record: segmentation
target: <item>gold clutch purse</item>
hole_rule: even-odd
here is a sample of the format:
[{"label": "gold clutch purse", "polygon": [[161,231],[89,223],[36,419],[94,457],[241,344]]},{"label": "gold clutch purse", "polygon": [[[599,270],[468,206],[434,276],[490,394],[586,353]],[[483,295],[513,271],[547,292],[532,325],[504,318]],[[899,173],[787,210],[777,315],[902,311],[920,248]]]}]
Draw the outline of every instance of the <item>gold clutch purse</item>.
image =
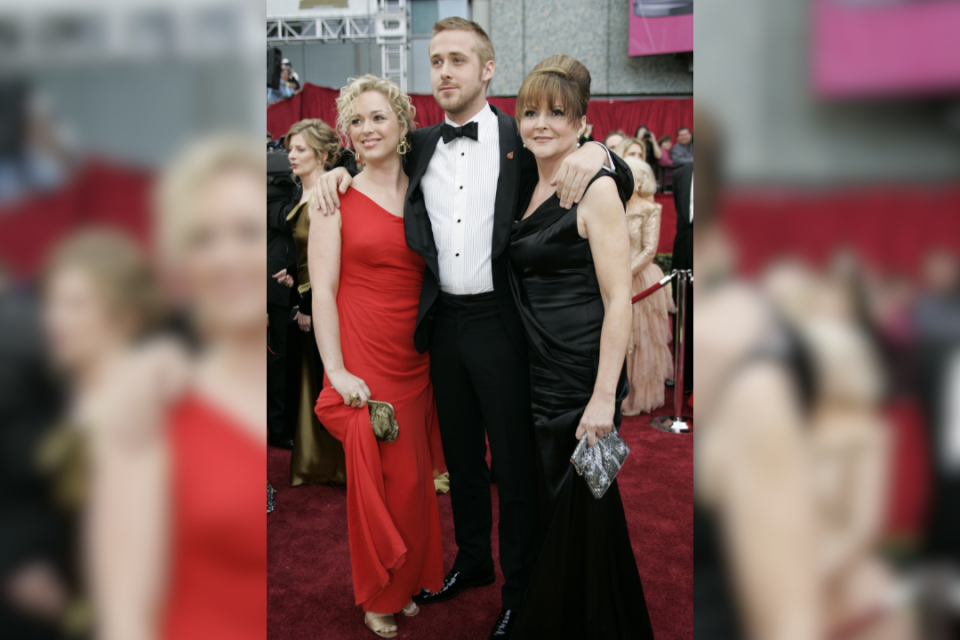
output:
[{"label": "gold clutch purse", "polygon": [[395,412],[394,408],[390,403],[377,401],[373,400],[369,400],[367,404],[369,410],[372,428],[377,439],[386,442],[392,442],[396,441],[399,435],[399,426],[395,417]]}]

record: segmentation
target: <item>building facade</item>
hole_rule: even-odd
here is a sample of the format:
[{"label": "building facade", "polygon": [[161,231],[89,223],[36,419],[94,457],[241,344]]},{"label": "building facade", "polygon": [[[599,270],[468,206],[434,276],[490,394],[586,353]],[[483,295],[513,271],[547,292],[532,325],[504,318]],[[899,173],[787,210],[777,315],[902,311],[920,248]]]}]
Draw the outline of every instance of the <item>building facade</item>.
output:
[{"label": "building facade", "polygon": [[[628,24],[629,0],[405,0],[404,7],[407,14],[406,89],[412,93],[430,93],[428,48],[433,24],[439,19],[455,16],[476,20],[489,33],[497,53],[497,71],[490,87],[490,95],[515,95],[523,79],[536,63],[550,55],[564,53],[577,58],[590,69],[593,79],[592,93],[598,96],[644,96],[691,95],[693,90],[692,53],[635,57],[627,56],[629,29]],[[373,37],[329,39],[324,42],[268,36],[268,46],[277,46],[291,62],[301,81],[329,87],[343,86],[349,78],[368,73],[385,75],[380,46]],[[268,25],[271,19],[321,13],[325,15],[376,13],[387,4],[374,0],[267,0]]]}]

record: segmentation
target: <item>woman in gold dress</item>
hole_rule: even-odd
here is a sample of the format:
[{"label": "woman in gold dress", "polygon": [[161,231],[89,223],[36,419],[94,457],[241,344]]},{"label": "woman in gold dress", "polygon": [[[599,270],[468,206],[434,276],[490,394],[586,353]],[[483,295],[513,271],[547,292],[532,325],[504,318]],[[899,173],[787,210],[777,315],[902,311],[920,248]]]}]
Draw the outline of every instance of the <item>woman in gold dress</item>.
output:
[{"label": "woman in gold dress", "polygon": [[[633,328],[627,354],[627,371],[630,384],[629,396],[622,403],[622,415],[636,415],[650,411],[664,404],[664,381],[673,377],[673,363],[669,345],[671,334],[668,313],[675,309],[666,289],[661,289],[633,305]],[[632,170],[636,185],[633,195],[625,206],[631,245],[631,266],[633,278],[632,295],[638,294],[663,278],[663,272],[654,262],[659,241],[661,213],[662,206],[654,201],[657,184],[650,165],[631,157],[624,158]]]},{"label": "woman in gold dress", "polygon": [[319,394],[322,366],[317,350],[315,334],[316,329],[312,322],[312,292],[308,267],[307,250],[310,225],[310,202],[317,179],[336,164],[341,150],[335,131],[320,119],[305,119],[292,125],[286,137],[285,143],[292,172],[299,183],[298,199],[287,216],[297,248],[297,281],[300,301],[296,319],[299,328],[307,334],[302,342],[302,371],[294,446],[291,459],[290,482],[293,487],[304,483],[345,485],[345,458],[342,445],[320,423],[314,411],[314,405]]}]

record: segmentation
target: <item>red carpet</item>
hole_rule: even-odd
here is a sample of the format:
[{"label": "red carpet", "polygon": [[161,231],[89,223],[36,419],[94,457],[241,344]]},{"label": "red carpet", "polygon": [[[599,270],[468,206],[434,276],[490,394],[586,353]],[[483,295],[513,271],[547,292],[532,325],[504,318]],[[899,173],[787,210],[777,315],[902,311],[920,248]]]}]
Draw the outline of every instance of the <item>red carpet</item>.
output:
[{"label": "red carpet", "polygon": [[[346,522],[345,491],[321,486],[289,487],[289,452],[271,447],[268,453],[268,479],[277,491],[275,511],[268,515],[268,639],[273,640],[364,640],[374,637],[362,624],[362,611],[354,606]],[[656,640],[689,640],[693,635],[692,468],[693,436],[662,433],[649,426],[649,415],[625,418],[621,433],[632,450],[618,478]],[[499,612],[502,577],[497,565],[497,584],[467,591],[452,602],[424,607],[418,618],[399,618],[399,638],[438,640],[485,640]],[[449,496],[439,496],[446,568],[451,567],[455,554],[453,527]],[[672,392],[668,390],[667,405],[656,413],[671,413]],[[493,539],[493,554],[499,554],[495,523]],[[494,512],[497,508],[496,488],[493,484]]]}]

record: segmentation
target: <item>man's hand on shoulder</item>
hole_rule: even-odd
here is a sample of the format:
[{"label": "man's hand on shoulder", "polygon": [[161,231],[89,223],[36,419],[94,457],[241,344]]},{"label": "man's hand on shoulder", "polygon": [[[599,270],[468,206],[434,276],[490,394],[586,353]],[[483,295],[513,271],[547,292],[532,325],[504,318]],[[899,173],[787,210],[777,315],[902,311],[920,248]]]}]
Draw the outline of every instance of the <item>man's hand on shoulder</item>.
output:
[{"label": "man's hand on shoulder", "polygon": [[608,164],[608,151],[602,144],[586,144],[564,159],[552,184],[556,186],[558,196],[562,207],[568,209],[581,200],[591,179],[603,168]]},{"label": "man's hand on shoulder", "polygon": [[345,194],[352,182],[352,178],[347,170],[341,166],[326,173],[318,179],[314,187],[313,208],[324,216],[335,213],[339,208],[340,204],[339,199],[339,194]]}]

